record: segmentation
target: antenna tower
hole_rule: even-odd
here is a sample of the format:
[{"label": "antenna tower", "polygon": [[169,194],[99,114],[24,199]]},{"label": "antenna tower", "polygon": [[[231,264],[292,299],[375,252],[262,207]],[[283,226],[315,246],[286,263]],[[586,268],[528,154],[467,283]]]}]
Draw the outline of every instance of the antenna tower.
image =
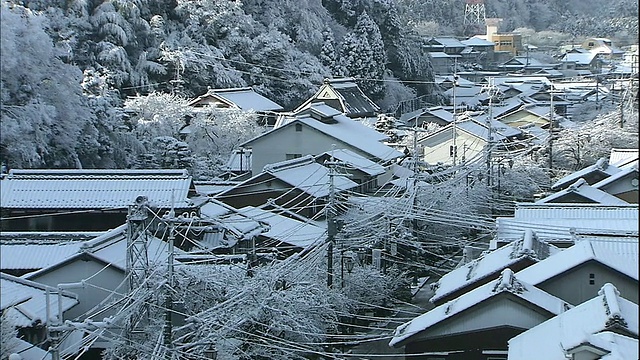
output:
[{"label": "antenna tower", "polygon": [[484,0],[466,0],[464,20],[463,25],[466,33],[466,29],[471,28],[477,30],[484,26],[486,19],[486,14]]}]

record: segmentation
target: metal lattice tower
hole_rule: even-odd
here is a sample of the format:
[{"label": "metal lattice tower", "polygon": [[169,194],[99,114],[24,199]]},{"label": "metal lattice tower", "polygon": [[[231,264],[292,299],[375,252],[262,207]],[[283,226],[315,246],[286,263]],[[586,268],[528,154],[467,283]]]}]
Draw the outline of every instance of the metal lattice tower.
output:
[{"label": "metal lattice tower", "polygon": [[[127,219],[127,243],[126,266],[126,274],[129,279],[129,294],[137,293],[142,288],[148,286],[146,283],[149,272],[147,228],[148,222],[148,198],[145,196],[138,196],[135,200],[134,204],[129,205]],[[128,320],[125,324],[125,330],[124,335],[132,342],[141,341],[140,335],[143,336],[143,327],[149,322],[149,306],[147,301],[143,300],[140,307],[134,310],[129,316]],[[130,304],[137,302],[136,298],[150,296],[148,291],[142,290],[141,294],[131,297]]]},{"label": "metal lattice tower", "polygon": [[486,20],[486,16],[484,0],[466,0],[464,23],[465,26],[472,24],[477,25],[484,25]]},{"label": "metal lattice tower", "polygon": [[129,206],[127,220],[127,257],[126,270],[129,277],[129,290],[132,291],[139,288],[144,282],[147,276],[148,267],[147,234],[146,229],[148,214],[148,201],[146,196],[138,196],[134,204]]}]

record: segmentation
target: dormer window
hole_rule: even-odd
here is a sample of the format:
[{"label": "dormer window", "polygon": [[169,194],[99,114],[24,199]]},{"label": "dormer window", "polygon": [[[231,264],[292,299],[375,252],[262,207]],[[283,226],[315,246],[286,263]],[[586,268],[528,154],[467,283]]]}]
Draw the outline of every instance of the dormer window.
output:
[{"label": "dormer window", "polygon": [[298,123],[296,124],[295,125],[295,131],[298,132],[302,132],[302,124]]}]

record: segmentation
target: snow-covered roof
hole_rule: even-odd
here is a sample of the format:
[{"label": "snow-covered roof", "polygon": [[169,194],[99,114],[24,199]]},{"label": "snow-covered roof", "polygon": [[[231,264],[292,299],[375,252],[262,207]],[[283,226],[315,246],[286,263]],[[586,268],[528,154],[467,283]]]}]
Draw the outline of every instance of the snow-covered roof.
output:
[{"label": "snow-covered roof", "polygon": [[190,106],[194,106],[204,102],[210,97],[214,97],[226,103],[230,106],[234,106],[243,110],[266,111],[278,111],[283,110],[282,106],[263,96],[254,91],[252,87],[245,87],[243,88],[211,89],[206,93],[193,100],[189,104]]},{"label": "snow-covered roof", "polygon": [[[12,319],[16,326],[23,327],[29,327],[36,324],[39,320],[42,324],[48,324],[47,313],[47,301],[46,290],[49,289],[52,295],[49,296],[49,304],[52,317],[58,317],[58,302],[57,289],[46,286],[39,283],[10,275],[0,272],[0,311],[8,316]],[[61,297],[62,299],[62,312],[66,311],[74,306],[78,303],[77,296],[69,292],[63,292]]]},{"label": "snow-covered roof", "polygon": [[392,160],[405,155],[381,142],[389,139],[389,137],[346,116],[335,109],[323,103],[314,103],[300,111],[295,117],[284,119],[280,122],[281,125],[242,144],[240,146],[250,147],[253,142],[264,137],[269,136],[274,133],[287,126],[293,126],[294,123],[300,123],[308,126],[324,134],[352,147],[372,156],[373,158],[385,161]]},{"label": "snow-covered roof", "polygon": [[[95,257],[107,263],[122,269],[126,269],[127,249],[127,229],[128,225],[124,224],[92,240],[88,241],[83,244],[83,250],[90,253]],[[152,236],[147,236],[147,250],[149,263],[156,263],[166,264],[169,252],[167,242]],[[176,247],[174,247],[174,254],[178,255],[186,253],[182,250]]]},{"label": "snow-covered roof", "polygon": [[390,346],[399,347],[409,338],[445,320],[455,316],[495,296],[505,293],[516,297],[530,304],[556,315],[565,310],[569,306],[566,302],[535,287],[516,277],[511,270],[507,268],[502,271],[501,275],[497,279],[460,296],[425,313],[397,327],[389,344]]},{"label": "snow-covered roof", "polygon": [[427,54],[432,58],[450,58],[452,57],[444,52],[428,52]]},{"label": "snow-covered roof", "polygon": [[635,173],[636,179],[638,175],[638,170],[637,166],[632,166],[630,167],[622,168],[621,171],[614,174],[592,185],[595,189],[606,189],[610,185],[623,178],[631,175]]},{"label": "snow-covered roof", "polygon": [[[67,257],[31,273],[22,276],[28,279],[34,279],[40,276],[77,259],[92,258],[116,268],[122,271],[126,270],[127,246],[127,223],[120,226],[90,240],[82,242],[77,252]],[[148,259],[150,263],[166,263],[168,256],[168,248],[166,242],[152,236],[147,236],[147,247]],[[174,248],[175,254],[181,254],[185,252],[178,248]]]},{"label": "snow-covered roof", "polygon": [[600,158],[596,163],[566,176],[560,179],[552,185],[552,189],[557,189],[572,183],[581,178],[585,178],[590,174],[600,174],[605,177],[612,175],[622,170],[616,166],[609,164],[608,160],[604,158]]},{"label": "snow-covered roof", "polygon": [[329,101],[335,95],[339,104],[338,110],[348,116],[358,116],[366,114],[377,114],[380,110],[379,106],[364,94],[353,78],[339,78],[335,79],[325,79],[323,84],[315,94],[301,105],[293,111],[298,112],[307,108],[313,103],[319,101]]},{"label": "snow-covered roof", "polygon": [[361,171],[371,176],[374,176],[382,174],[385,172],[385,168],[381,165],[366,158],[347,149],[336,149],[334,150],[328,151],[318,156],[319,157],[326,155],[326,156],[330,156],[343,163]]},{"label": "snow-covered roof", "polygon": [[297,247],[304,248],[316,244],[325,238],[326,229],[319,227],[312,223],[304,222],[251,206],[247,206],[239,210],[240,213],[252,219],[263,222],[268,224],[269,230],[260,235],[271,238]]},{"label": "snow-covered roof", "polygon": [[597,55],[597,53],[593,52],[587,52],[585,53],[566,53],[562,59],[561,58],[561,62],[574,62],[578,64],[585,65],[591,64],[591,63]]},{"label": "snow-covered roof", "polygon": [[81,242],[50,243],[46,244],[24,243],[8,243],[2,242],[0,245],[0,269],[4,271],[9,270],[32,270],[41,269],[57,263],[75,254],[81,249]]},{"label": "snow-covered roof", "polygon": [[465,45],[470,46],[495,46],[495,42],[490,41],[475,36],[465,40],[460,41]]},{"label": "snow-covered roof", "polygon": [[458,268],[451,271],[440,278],[435,286],[435,291],[430,301],[435,302],[451,294],[456,291],[501,271],[525,259],[537,262],[561,250],[554,246],[538,240],[533,231],[529,230],[525,230],[521,240],[517,240],[485,254],[478,258]]},{"label": "snow-covered roof", "polygon": [[24,340],[17,338],[10,339],[5,345],[7,347],[3,349],[3,353],[12,354],[14,353],[20,355],[20,360],[51,360],[52,358],[51,353],[36,346]]},{"label": "snow-covered roof", "polygon": [[599,241],[596,239],[584,239],[577,242],[572,246],[522,270],[517,273],[518,278],[533,285],[537,285],[543,282],[589,261],[596,261],[617,271],[637,281],[638,281],[638,241]]},{"label": "snow-covered roof", "polygon": [[430,41],[434,41],[439,43],[446,47],[465,47],[465,44],[456,38],[452,37],[435,37],[430,40]]},{"label": "snow-covered roof", "polygon": [[[500,139],[500,136],[506,138],[511,138],[519,135],[523,132],[520,129],[510,126],[498,120],[495,120],[495,116],[493,119],[490,119],[490,123],[493,133],[494,139]],[[486,122],[490,115],[485,113],[470,118],[481,125],[486,129]],[[495,138],[497,134],[498,138]]]},{"label": "snow-covered roof", "polygon": [[532,229],[540,239],[559,239],[572,240],[572,232],[593,232],[614,234],[619,233],[638,233],[638,204],[614,205],[590,204],[551,204],[517,203],[513,217],[497,217],[497,239],[518,239],[525,229]]},{"label": "snow-covered roof", "polygon": [[51,169],[41,170],[26,170],[12,169],[4,179],[0,181],[0,206],[4,208],[25,209],[69,209],[126,208],[133,203],[138,196],[146,196],[151,204],[160,207],[171,207],[173,197],[176,207],[184,207],[190,204],[188,198],[191,189],[192,179],[186,170],[167,170],[161,169],[139,170],[85,170],[75,169],[55,170]]},{"label": "snow-covered roof", "polygon": [[639,149],[617,148],[612,148],[610,153],[609,160],[609,164],[622,168],[634,165],[635,164],[637,168],[639,153]]},{"label": "snow-covered roof", "polygon": [[227,190],[235,186],[240,182],[236,181],[225,181],[219,180],[221,181],[203,181],[197,182],[199,181],[193,182],[197,193],[204,196],[212,196]]},{"label": "snow-covered roof", "polygon": [[529,84],[535,84],[543,86],[551,86],[552,82],[545,76],[497,76],[492,78],[494,86],[505,85],[516,86],[520,85]]},{"label": "snow-covered roof", "polygon": [[577,196],[594,203],[612,205],[627,204],[627,202],[617,197],[588,184],[584,179],[581,178],[566,188],[560,191],[543,198],[535,202],[537,204],[562,202],[571,203],[576,201],[571,199]]},{"label": "snow-covered roof", "polygon": [[[318,198],[329,196],[329,188],[330,182],[329,173],[329,169],[315,162],[313,156],[308,155],[300,158],[267,165],[266,165],[263,171],[294,187],[308,194]],[[358,186],[358,184],[343,176],[333,176],[333,186],[338,191],[342,191],[354,188]]]},{"label": "snow-covered roof", "polygon": [[339,122],[335,124],[326,124],[309,117],[301,117],[296,120],[356,148],[380,160],[386,161],[402,157],[404,154],[384,144],[380,140],[380,133],[357,122],[343,115],[333,117]]},{"label": "snow-covered roof", "polygon": [[542,145],[546,143],[548,139],[549,135],[548,131],[534,124],[527,124],[522,126],[518,127],[522,132],[530,136],[529,140],[533,144],[538,145]]},{"label": "snow-covered roof", "polygon": [[[522,360],[534,359],[563,360],[567,359],[567,353],[581,344],[590,344],[595,345],[609,353],[608,357],[597,357],[601,359],[637,359],[638,315],[638,305],[624,298],[612,284],[607,283],[601,289],[596,297],[572,308],[516,336],[508,341],[508,358]],[[626,335],[632,340],[621,338]],[[620,356],[615,358],[616,353]],[[631,353],[631,357],[626,356]]]}]

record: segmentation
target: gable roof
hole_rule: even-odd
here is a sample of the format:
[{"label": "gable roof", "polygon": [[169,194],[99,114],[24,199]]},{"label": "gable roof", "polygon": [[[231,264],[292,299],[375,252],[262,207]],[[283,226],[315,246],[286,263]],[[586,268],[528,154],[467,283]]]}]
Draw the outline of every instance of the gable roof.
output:
[{"label": "gable roof", "polygon": [[620,171],[592,185],[594,188],[602,190],[607,188],[614,183],[619,180],[623,178],[633,176],[634,174],[637,179],[638,173],[638,169],[635,165],[630,167],[624,168]]},{"label": "gable roof", "polygon": [[363,172],[368,175],[373,176],[384,174],[386,169],[381,165],[366,158],[347,149],[335,149],[324,153],[317,156],[316,159],[323,157],[331,157],[347,166],[349,166]]},{"label": "gable roof", "polygon": [[309,222],[304,222],[281,215],[265,210],[250,206],[239,209],[240,213],[247,216],[252,219],[268,224],[268,231],[261,234],[261,236],[268,237],[283,243],[289,244],[303,249],[317,244],[323,242],[326,237],[326,229]]},{"label": "gable roof", "polygon": [[[598,344],[603,344],[592,336],[596,334],[606,338],[605,332],[621,333],[636,338],[636,345],[638,334],[638,305],[622,297],[614,285],[607,283],[600,289],[598,296],[574,307],[516,336],[508,341],[509,347],[508,354],[510,359],[526,360],[531,359],[566,359],[566,351],[572,349],[581,344],[593,341]],[[612,357],[600,357],[600,359],[628,359],[625,357],[618,358]],[[608,348],[602,348],[610,352],[613,344],[604,344]]]},{"label": "gable roof", "polygon": [[[77,252],[66,258],[34,272],[24,275],[23,278],[28,279],[34,279],[42,275],[64,266],[74,261],[92,259],[98,262],[123,272],[126,270],[127,252],[127,223],[120,226],[90,240],[83,242]],[[166,263],[168,256],[168,243],[152,236],[147,236],[147,251],[149,263]],[[184,254],[184,251],[178,248],[174,248],[175,255]]]},{"label": "gable roof", "polygon": [[466,45],[455,37],[434,37],[429,40],[429,42],[435,42],[442,45],[446,48],[447,47],[466,47]]},{"label": "gable roof", "polygon": [[[255,182],[259,182],[268,181],[268,178],[275,178],[292,187],[317,198],[322,198],[329,195],[330,180],[329,173],[329,169],[317,163],[312,155],[308,155],[294,159],[266,165],[261,173],[254,176],[238,184],[230,189],[217,194],[215,198],[224,198],[228,193],[233,192],[239,189],[245,188]],[[358,186],[358,184],[343,176],[333,176],[333,186],[336,191],[342,191],[354,188]]]},{"label": "gable roof", "polygon": [[145,170],[94,170],[72,169],[56,170],[50,169],[42,170],[28,170],[12,169],[4,179],[0,180],[0,208],[35,209],[127,209],[139,195],[147,196],[150,203],[158,207],[169,208],[174,198],[176,207],[184,207],[191,206],[188,197],[195,194],[195,188],[192,184],[192,179],[186,170],[149,169]]},{"label": "gable roof", "polygon": [[572,201],[571,198],[579,197],[585,200],[584,202],[589,202],[601,204],[617,205],[622,204],[627,204],[627,202],[594,186],[590,186],[583,178],[581,178],[566,188],[560,191],[534,202],[539,204],[546,203],[552,203],[565,202],[570,203],[579,201]]},{"label": "gable roof", "polygon": [[529,259],[536,262],[544,259],[560,250],[554,246],[539,240],[531,229],[525,230],[521,240],[514,241],[500,248],[487,253],[476,259],[462,266],[451,271],[440,278],[436,284],[434,294],[429,301],[435,302],[463,288],[501,271],[525,259]]},{"label": "gable roof", "polygon": [[320,101],[324,101],[342,113],[350,117],[359,117],[375,115],[380,112],[380,108],[368,97],[362,91],[356,83],[354,78],[339,78],[337,79],[325,79],[323,84],[315,94],[301,105],[293,111],[296,113],[307,108],[313,103]]},{"label": "gable roof", "polygon": [[[57,317],[59,308],[58,303],[57,289],[32,281],[2,273],[0,273],[0,311],[5,316],[9,316],[17,327],[29,327],[34,325],[38,322],[44,324],[48,324],[47,313],[47,304],[52,317]],[[61,296],[62,302],[61,307],[63,312],[78,304],[77,295],[64,291]],[[48,300],[46,294],[47,288],[51,294]]]},{"label": "gable roof", "polygon": [[562,178],[557,181],[552,185],[552,189],[558,189],[573,183],[580,178],[584,178],[590,175],[597,175],[602,178],[605,178],[614,174],[622,170],[618,167],[611,165],[606,158],[600,158],[596,163],[566,176]]},{"label": "gable roof", "polygon": [[453,120],[453,113],[439,106],[421,109],[408,113],[402,114],[399,120],[402,123],[406,124],[410,124],[418,118],[423,115],[427,114],[441,120],[446,123],[451,123]]},{"label": "gable roof", "polygon": [[586,52],[584,53],[567,53],[562,57],[561,62],[574,62],[580,65],[588,65],[592,63],[598,54],[594,52]]},{"label": "gable roof", "polygon": [[604,265],[632,279],[638,281],[638,241],[613,241],[607,240],[599,241],[596,239],[584,239],[579,241],[574,245],[522,270],[517,273],[517,277],[533,285],[537,285],[589,261],[595,261]]},{"label": "gable roof", "polygon": [[279,111],[283,110],[283,107],[269,99],[255,92],[253,88],[249,87],[244,87],[242,88],[210,89],[204,94],[200,96],[188,103],[189,106],[201,106],[206,105],[212,102],[211,99],[214,99],[223,103],[229,107],[233,107],[244,110],[252,110],[261,112],[268,111]]},{"label": "gable roof", "polygon": [[44,268],[57,263],[75,254],[81,249],[81,242],[48,243],[44,244],[32,243],[7,243],[3,241],[0,244],[0,270],[6,271],[9,270],[35,270]]},{"label": "gable roof", "polygon": [[635,165],[637,169],[639,154],[640,149],[618,148],[612,148],[610,153],[609,160],[609,164],[619,167],[622,169],[631,166]]},{"label": "gable roof", "polygon": [[552,314],[559,314],[569,306],[566,302],[535,287],[516,277],[508,267],[502,271],[501,275],[497,279],[460,296],[425,313],[397,327],[389,345],[395,347],[403,346],[410,338],[417,334],[489,299],[502,294],[511,295]]},{"label": "gable roof", "polygon": [[491,47],[495,46],[495,43],[479,37],[475,36],[472,37],[468,39],[464,40],[460,42],[468,46],[480,46]]},{"label": "gable roof", "polygon": [[388,136],[364,125],[359,122],[339,113],[334,109],[323,103],[316,103],[301,111],[299,115],[284,122],[279,126],[240,145],[249,148],[253,142],[271,135],[278,131],[286,127],[293,126],[297,123],[303,124],[316,130],[345,144],[347,144],[369,155],[375,160],[388,161],[404,156],[401,152],[382,143],[383,140],[387,140]]}]

